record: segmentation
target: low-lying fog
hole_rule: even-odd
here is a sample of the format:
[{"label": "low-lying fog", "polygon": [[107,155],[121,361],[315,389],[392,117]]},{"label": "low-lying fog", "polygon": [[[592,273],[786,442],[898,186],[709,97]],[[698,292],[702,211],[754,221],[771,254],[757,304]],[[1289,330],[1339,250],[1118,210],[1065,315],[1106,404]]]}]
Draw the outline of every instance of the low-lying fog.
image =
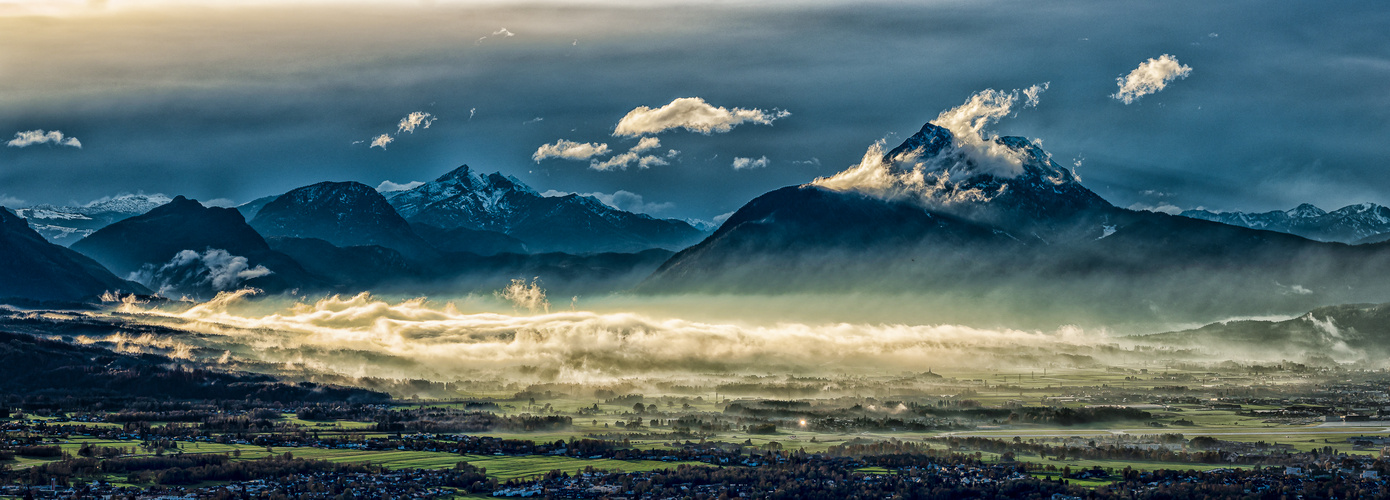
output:
[{"label": "low-lying fog", "polygon": [[1153,345],[1126,332],[1068,326],[1050,330],[972,327],[953,324],[868,321],[878,310],[895,305],[852,297],[843,298],[838,310],[854,321],[784,315],[792,306],[788,298],[731,297],[647,299],[615,296],[597,300],[547,298],[539,287],[518,281],[493,296],[469,296],[447,301],[421,298],[389,300],[366,294],[311,299],[258,296],[250,290],[222,294],[208,303],[140,303],[128,298],[111,312],[122,321],[167,327],[182,333],[164,335],[119,333],[75,338],[77,342],[105,344],[128,352],[155,352],[236,369],[291,374],[316,374],[384,379],[421,379],[444,382],[611,384],[637,380],[711,386],[742,376],[852,377],[913,375],[928,372],[951,374],[1119,366],[1171,367],[1181,363],[1299,360],[1330,355],[1339,362],[1367,361],[1366,354],[1344,351],[1320,353],[1230,348]]}]

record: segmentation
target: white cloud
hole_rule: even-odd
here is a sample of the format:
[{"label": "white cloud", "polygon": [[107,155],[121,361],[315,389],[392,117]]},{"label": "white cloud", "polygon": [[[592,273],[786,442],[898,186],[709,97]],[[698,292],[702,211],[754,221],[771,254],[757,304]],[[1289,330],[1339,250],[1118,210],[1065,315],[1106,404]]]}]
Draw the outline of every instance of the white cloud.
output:
[{"label": "white cloud", "polygon": [[736,213],[736,209],[735,211],[731,211],[726,213],[715,216],[712,220],[717,224],[722,224],[733,215]]},{"label": "white cloud", "polygon": [[1142,203],[1135,203],[1127,208],[1131,210],[1156,212],[1172,215],[1179,215],[1183,210],[1183,209],[1167,202],[1160,202],[1155,205],[1153,205]]},{"label": "white cloud", "polygon": [[379,147],[384,150],[388,144],[394,141],[394,138],[387,134],[382,134],[373,138],[369,147]]},{"label": "white cloud", "polygon": [[52,143],[58,145],[79,148],[83,147],[81,143],[77,138],[66,136],[63,132],[55,130],[46,132],[40,128],[35,130],[16,132],[14,138],[6,143],[8,147],[16,147],[23,148],[31,145],[38,144]]},{"label": "white cloud", "polygon": [[541,194],[546,197],[560,197],[575,194],[592,197],[611,207],[621,210],[636,213],[654,214],[672,209],[675,205],[670,202],[646,202],[643,196],[623,190],[619,190],[611,194],[599,192],[583,193],[576,193],[553,190],[549,190]]},{"label": "white cloud", "polygon": [[1121,88],[1111,97],[1129,104],[1140,97],[1161,91],[1174,79],[1187,77],[1193,69],[1189,66],[1183,65],[1173,56],[1166,53],[1157,58],[1151,58],[1141,64],[1126,76],[1117,79],[1117,85]]},{"label": "white cloud", "polygon": [[634,151],[630,151],[601,162],[596,160],[591,161],[590,168],[601,171],[607,171],[620,169],[625,170],[635,163],[640,168],[645,169],[655,166],[662,166],[670,164],[666,160],[660,157],[649,155],[643,156]]},{"label": "white cloud", "polygon": [[546,144],[539,147],[532,157],[534,161],[539,162],[547,158],[559,158],[578,161],[589,160],[595,157],[608,155],[611,151],[607,143],[581,143],[562,139],[553,144]]},{"label": "white cloud", "polygon": [[384,193],[411,190],[425,183],[421,181],[413,181],[403,184],[399,184],[385,179],[376,189],[379,193]]},{"label": "white cloud", "polygon": [[631,111],[618,122],[613,135],[618,136],[635,136],[658,133],[675,128],[683,128],[689,131],[705,134],[729,132],[734,126],[744,123],[771,125],[773,121],[791,115],[788,111],[775,109],[771,110],[715,107],[705,102],[701,97],[677,98],[665,106],[654,109],[644,106],[639,106]]},{"label": "white cloud", "polygon": [[7,194],[0,194],[0,206],[3,206],[12,208],[20,206],[24,206],[26,204],[25,200],[20,199],[10,196]]},{"label": "white cloud", "polygon": [[475,115],[476,113],[476,108],[470,108],[469,120],[471,121]]},{"label": "white cloud", "polygon": [[795,160],[791,163],[798,165],[802,165],[821,166],[821,161],[817,157],[813,157],[807,160]]},{"label": "white cloud", "polygon": [[661,146],[660,140],[655,137],[643,137],[636,146],[632,147],[630,151],[639,153],[658,148]]},{"label": "white cloud", "polygon": [[273,272],[262,265],[251,267],[246,257],[232,255],[227,250],[209,248],[203,254],[193,250],[183,250],[178,253],[168,262],[157,267],[152,264],[146,264],[138,271],[132,272],[126,279],[138,282],[165,294],[172,292],[177,293],[183,286],[206,286],[216,291],[233,290],[248,280],[273,274]]},{"label": "white cloud", "polygon": [[1046,83],[1023,90],[1003,91],[988,89],[974,94],[964,104],[942,112],[931,123],[951,131],[952,141],[933,157],[922,159],[922,148],[898,153],[889,159],[884,157],[884,140],[878,141],[867,150],[860,163],[832,176],[815,179],[812,184],[839,191],[855,191],[885,199],[911,199],[933,207],[966,202],[987,201],[998,193],[961,185],[982,174],[1011,179],[1022,172],[1022,158],[1019,152],[997,141],[997,135],[986,128],[1012,113],[1021,105],[1026,108],[1036,103],[1039,95],[1048,87]]},{"label": "white cloud", "polygon": [[478,39],[475,43],[480,43],[486,39],[490,36],[495,37],[499,36],[504,37],[511,37],[515,36],[515,33],[511,32],[504,27],[503,27],[488,36],[483,36]]},{"label": "white cloud", "polygon": [[732,163],[732,167],[736,170],[763,168],[767,167],[769,163],[768,159],[765,155],[757,159],[742,157],[735,157]]},{"label": "white cloud", "polygon": [[216,198],[214,199],[208,200],[201,202],[204,206],[208,207],[231,208],[235,207],[240,204],[228,198]]},{"label": "white cloud", "polygon": [[427,129],[438,118],[429,113],[417,111],[409,114],[398,123],[398,129],[397,134],[404,132],[408,132],[413,133],[418,128],[422,128]]},{"label": "white cloud", "polygon": [[681,151],[674,149],[669,149],[665,155],[668,158],[673,158],[679,155]]}]

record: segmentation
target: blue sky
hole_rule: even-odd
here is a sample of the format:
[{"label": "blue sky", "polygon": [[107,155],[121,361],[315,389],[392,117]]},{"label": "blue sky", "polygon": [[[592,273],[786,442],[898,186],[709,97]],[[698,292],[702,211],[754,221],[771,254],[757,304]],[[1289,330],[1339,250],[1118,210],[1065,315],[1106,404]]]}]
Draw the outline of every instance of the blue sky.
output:
[{"label": "blue sky", "polygon": [[[1382,2],[975,2],[791,3],[768,6],[734,2],[655,5],[619,3],[315,2],[266,4],[218,1],[190,7],[114,1],[59,3],[0,2],[0,139],[17,145],[0,147],[0,201],[6,204],[73,203],[125,192],[165,193],[237,203],[323,180],[355,180],[370,184],[429,180],[461,164],[516,176],[540,191],[635,194],[619,198],[659,216],[712,219],[767,191],[843,171],[880,138],[894,145],[932,118],[984,89],[1017,89],[1048,83],[1036,106],[999,121],[996,132],[1039,139],[1061,164],[1075,167],[1085,185],[1120,206],[1269,210],[1310,202],[1329,209],[1364,201],[1390,204],[1390,86],[1390,7]],[[622,119],[641,107],[658,109],[682,98],[700,98],[713,110],[754,117],[719,130],[673,126],[639,135],[614,135]],[[1191,72],[1129,103],[1115,98],[1117,79],[1166,53]],[[535,158],[539,147],[563,140],[608,147],[593,159]],[[592,168],[638,147],[644,137],[660,140],[623,167]],[[398,123],[413,111],[430,114],[430,126],[403,132]],[[383,148],[369,145],[384,133],[393,140]]]}]

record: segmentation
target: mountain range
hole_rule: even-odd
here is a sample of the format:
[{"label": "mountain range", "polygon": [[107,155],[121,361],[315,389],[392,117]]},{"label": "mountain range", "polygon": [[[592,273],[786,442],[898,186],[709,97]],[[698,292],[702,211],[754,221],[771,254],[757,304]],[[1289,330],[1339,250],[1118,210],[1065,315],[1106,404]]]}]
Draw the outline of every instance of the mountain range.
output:
[{"label": "mountain range", "polygon": [[298,287],[323,284],[306,272],[298,262],[281,253],[272,250],[263,237],[248,225],[237,210],[230,208],[206,207],[197,201],[178,196],[168,203],[143,214],[111,224],[74,243],[71,248],[94,259],[118,275],[137,281],[166,295],[207,298],[219,291],[245,286],[276,292]]},{"label": "mountain range", "polygon": [[[1116,207],[1085,187],[1071,171],[1058,165],[1037,143],[1020,137],[963,138],[931,122],[886,154],[876,146],[859,165],[834,176],[771,191],[748,202],[707,237],[687,222],[620,211],[588,195],[543,196],[511,176],[477,173],[465,165],[412,189],[385,194],[358,182],[322,182],[232,208],[208,207],[182,196],[94,231],[70,247],[86,257],[45,242],[13,215],[6,234],[47,277],[75,273],[76,290],[33,292],[40,299],[92,297],[98,287],[199,298],[244,285],[271,291],[344,292],[367,290],[422,294],[493,290],[511,279],[541,276],[557,293],[604,292],[633,288],[643,293],[913,294],[924,308],[971,311],[978,318],[1036,318],[1041,324],[1142,318],[1175,321],[1298,310],[1324,304],[1389,300],[1390,243],[1348,245],[1315,241],[1297,235],[1241,226],[1256,224],[1247,216],[1239,225]],[[1285,223],[1265,226],[1294,230],[1301,219],[1347,238],[1372,231],[1382,208],[1363,204],[1328,214],[1309,206],[1281,213]],[[31,221],[67,219],[30,210]]]},{"label": "mountain range", "polygon": [[1316,240],[1357,244],[1380,242],[1390,238],[1390,208],[1372,203],[1363,203],[1347,206],[1331,212],[1325,211],[1311,204],[1302,204],[1290,210],[1258,213],[1244,212],[1214,212],[1206,210],[1184,210],[1180,215],[1187,217],[1213,221],[1238,226],[1289,233]]},{"label": "mountain range", "polygon": [[994,148],[967,148],[946,129],[930,123],[889,153],[867,155],[862,164],[835,176],[769,192],[744,205],[707,239],[676,254],[638,287],[648,293],[910,293],[923,296],[923,307],[978,308],[976,317],[1016,317],[1046,321],[1121,321],[1131,318],[1186,320],[1306,308],[1326,303],[1390,297],[1390,286],[1381,277],[1390,271],[1390,249],[1385,244],[1350,246],[1313,241],[1294,235],[1115,207],[1090,191],[1035,144],[1021,137],[991,137]]},{"label": "mountain range", "polygon": [[150,195],[140,194],[124,194],[93,201],[84,205],[70,206],[39,205],[14,210],[18,216],[27,220],[30,226],[51,242],[63,245],[69,245],[107,225],[148,211],[171,201],[169,197],[159,194]]},{"label": "mountain range", "polygon": [[[524,244],[526,249],[535,253],[554,252],[577,253],[613,252],[634,252],[652,248],[678,250],[698,241],[706,234],[684,221],[673,219],[659,219],[610,207],[593,197],[574,194],[550,197],[543,196],[517,179],[500,173],[484,174],[474,172],[466,164],[432,181],[408,190],[390,193],[389,202],[409,223],[445,230],[489,231],[510,237]],[[434,233],[429,228],[421,233]]]}]

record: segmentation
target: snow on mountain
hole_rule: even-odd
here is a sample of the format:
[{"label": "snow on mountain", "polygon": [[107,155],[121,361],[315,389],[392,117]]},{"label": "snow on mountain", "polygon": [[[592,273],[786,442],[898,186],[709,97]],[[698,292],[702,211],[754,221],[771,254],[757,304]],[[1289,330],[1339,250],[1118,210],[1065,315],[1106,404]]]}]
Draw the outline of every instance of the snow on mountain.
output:
[{"label": "snow on mountain", "polygon": [[168,203],[173,200],[164,194],[148,194],[139,193],[104,197],[82,205],[72,206],[58,206],[43,204],[15,210],[16,215],[28,221],[33,228],[51,242],[63,245],[69,245],[101,228],[118,221],[145,213],[154,208]]},{"label": "snow on mountain", "polygon": [[[1040,224],[1047,225],[1083,211],[1112,207],[1109,203],[1083,186],[1071,171],[1059,165],[1036,143],[1021,137],[1001,137],[988,132],[986,126],[1034,101],[1041,87],[1025,90],[1008,93],[990,90],[976,94],[961,106],[945,111],[897,147],[884,154],[882,141],[870,147],[859,164],[830,177],[814,179],[809,185],[845,192],[856,192],[889,201],[909,201],[930,210],[1029,234]],[[1100,232],[1099,225],[1092,224],[1096,233]]]},{"label": "snow on mountain", "polygon": [[659,219],[614,208],[591,196],[573,194],[562,196],[545,196],[514,177],[499,173],[485,174],[476,172],[464,165],[432,181],[408,190],[386,194],[391,205],[412,224],[429,226],[445,230],[461,229],[499,233],[523,241],[531,252],[593,253],[598,252],[634,252],[652,248],[680,249],[697,241],[705,234],[684,221]]},{"label": "snow on mountain", "polygon": [[1205,210],[1184,210],[1180,215],[1187,217],[1218,222],[1245,227],[1289,233],[1320,241],[1354,243],[1372,239],[1378,235],[1390,233],[1390,208],[1372,203],[1364,203],[1347,206],[1331,212],[1325,211],[1311,204],[1306,203],[1289,210],[1258,213],[1248,212],[1216,212]]}]

